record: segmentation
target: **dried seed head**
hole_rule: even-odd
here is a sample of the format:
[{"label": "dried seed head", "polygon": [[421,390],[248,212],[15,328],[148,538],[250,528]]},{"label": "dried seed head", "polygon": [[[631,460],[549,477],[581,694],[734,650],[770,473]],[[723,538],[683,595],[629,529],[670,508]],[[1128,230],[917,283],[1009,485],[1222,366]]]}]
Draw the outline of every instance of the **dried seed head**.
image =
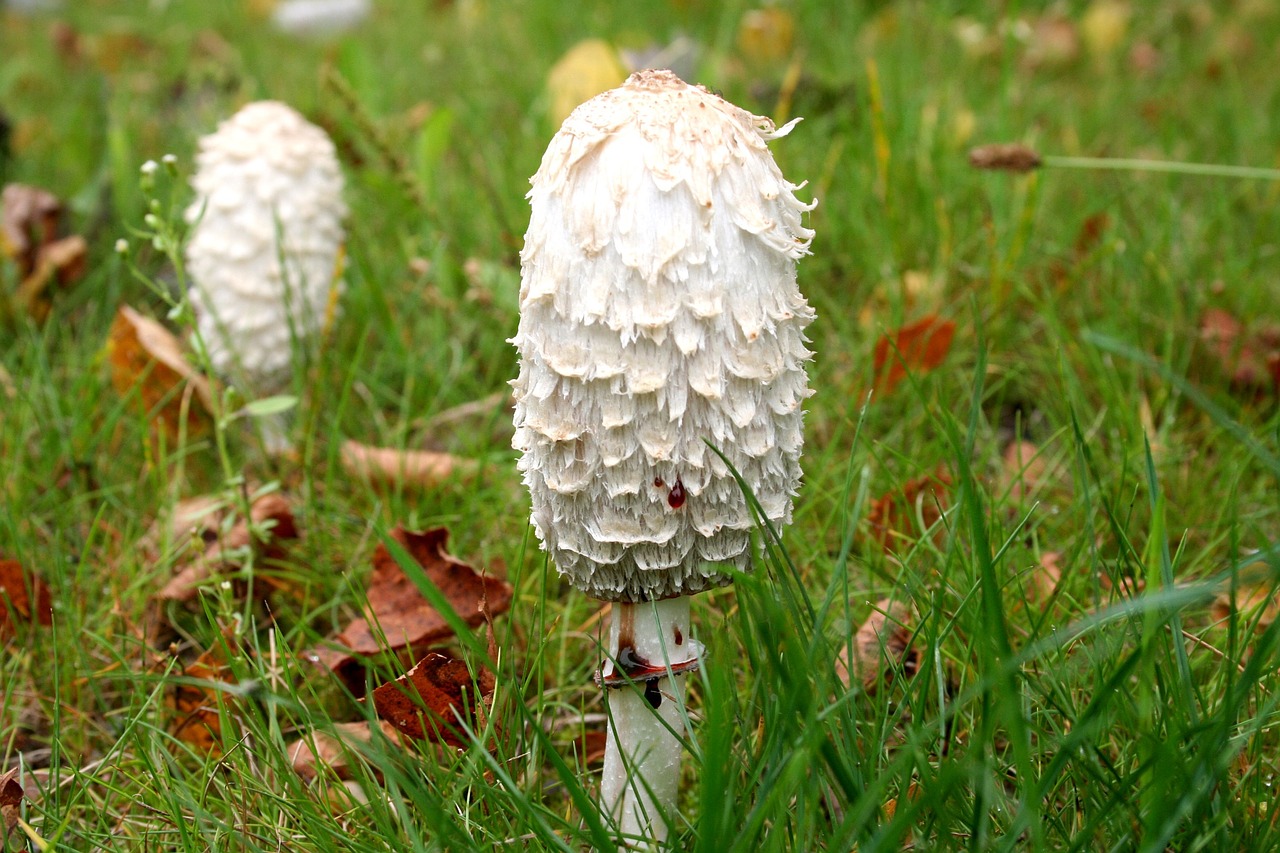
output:
[{"label": "dried seed head", "polygon": [[1028,172],[1042,165],[1041,156],[1033,149],[1020,143],[1009,143],[1007,144],[991,144],[977,147],[970,150],[968,157],[970,165],[979,169],[1018,172]]},{"label": "dried seed head", "polygon": [[770,522],[787,524],[800,475],[804,399],[810,395],[804,363],[811,358],[804,332],[814,313],[796,286],[796,260],[807,253],[812,234],[801,218],[814,205],[800,202],[770,156],[766,142],[787,133],[667,71],[646,71],[575,109],[549,145],[529,192],[532,214],[522,258],[521,319],[514,343],[520,354],[514,446],[523,453],[519,466],[532,497],[534,527],[560,572],[584,592],[604,600],[638,601],[690,594],[731,581],[720,562],[747,570],[752,514],[729,468],[707,443],[719,449],[752,489]]},{"label": "dried seed head", "polygon": [[258,393],[270,393],[286,383],[291,369],[294,339],[305,340],[321,327],[336,276],[346,210],[342,197],[343,181],[333,146],[327,135],[285,104],[267,101],[248,104],[201,141],[193,184],[197,196],[185,214],[195,227],[187,245],[187,270],[193,283],[193,299],[199,315],[199,329],[216,370],[242,378]]}]

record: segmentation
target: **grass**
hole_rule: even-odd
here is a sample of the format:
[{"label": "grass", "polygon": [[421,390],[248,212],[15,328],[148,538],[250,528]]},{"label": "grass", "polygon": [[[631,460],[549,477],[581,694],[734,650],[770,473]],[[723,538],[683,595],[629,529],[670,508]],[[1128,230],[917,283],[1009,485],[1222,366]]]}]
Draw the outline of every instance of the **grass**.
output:
[{"label": "grass", "polygon": [[[1032,62],[1045,37],[1008,23],[1042,18],[1038,4],[970,10],[958,3],[790,4],[802,83],[785,98],[787,63],[743,56],[736,39],[744,5],[658,4],[643,24],[623,5],[387,2],[342,42],[302,43],[273,32],[243,4],[70,3],[56,18],[0,11],[0,105],[14,126],[2,177],[55,190],[92,246],[87,277],[58,295],[47,323],[16,317],[0,331],[0,557],[21,561],[53,588],[54,626],[21,628],[0,657],[0,760],[37,784],[10,849],[570,849],[610,845],[609,829],[588,808],[596,783],[576,739],[605,706],[590,677],[598,660],[593,603],[562,585],[535,546],[500,409],[441,434],[431,416],[502,390],[515,371],[512,348],[527,181],[553,131],[542,82],[552,63],[579,39],[598,35],[633,48],[685,34],[702,48],[696,78],[757,113],[806,117],[774,151],[787,176],[811,180],[818,236],[799,280],[818,312],[804,483],[794,524],[735,587],[700,596],[693,609],[710,658],[689,686],[693,714],[676,848],[704,851],[944,849],[1203,850],[1274,848],[1278,630],[1265,612],[1211,608],[1218,594],[1272,585],[1280,526],[1275,395],[1232,388],[1197,336],[1205,307],[1273,320],[1280,185],[1274,178],[1075,168],[1067,158],[1102,157],[1272,169],[1277,166],[1280,16],[1269,4],[1177,2],[1132,11],[1116,45],[1106,47],[1106,2],[1053,6],[1084,40],[1074,58]],[[348,174],[350,268],[341,324],[298,385],[301,460],[271,464],[243,429],[160,447],[108,382],[102,346],[119,303],[164,318],[166,306],[111,249],[125,235],[139,271],[170,284],[174,268],[135,234],[147,209],[137,167],[172,152],[180,170],[156,189],[165,210],[182,210],[195,139],[248,99],[285,98],[334,135]],[[299,655],[358,610],[370,549],[394,524],[450,526],[452,551],[479,566],[506,566],[516,603],[496,624],[498,693],[485,730],[469,750],[408,749],[376,736],[350,771],[366,802],[326,774],[309,784],[291,769],[286,742],[372,713],[305,665]],[[235,478],[276,483],[297,499],[302,540],[283,563],[252,566],[241,579],[282,584],[269,607],[214,584],[193,608],[170,607],[174,645],[152,645],[153,596],[182,557],[177,547],[151,558],[137,547],[147,528],[182,496],[237,490]],[[406,448],[433,443],[484,462],[481,477],[425,491],[376,491],[342,474],[336,453],[343,438]],[[835,668],[877,600],[905,601],[917,666],[871,691],[845,688]],[[935,312],[958,325],[944,364],[869,398],[878,336]],[[173,737],[169,705],[194,658],[222,644],[231,677],[215,691],[221,755]],[[971,170],[964,153],[975,142],[1021,140],[1058,159],[1026,176]],[[901,513],[887,550],[867,523],[878,498],[938,470],[951,482]],[[1001,456],[1014,437],[1033,441],[1048,473],[1015,490]],[[1047,597],[1034,584],[1048,554],[1063,571]],[[1159,54],[1153,68],[1133,60],[1144,44]]]}]

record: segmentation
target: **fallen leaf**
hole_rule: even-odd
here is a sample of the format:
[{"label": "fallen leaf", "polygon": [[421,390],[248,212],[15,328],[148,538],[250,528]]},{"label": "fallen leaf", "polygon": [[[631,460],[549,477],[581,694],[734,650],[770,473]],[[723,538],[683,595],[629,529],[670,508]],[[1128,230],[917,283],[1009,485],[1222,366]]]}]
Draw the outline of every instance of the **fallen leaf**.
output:
[{"label": "fallen leaf", "polygon": [[88,248],[87,240],[78,235],[72,235],[47,244],[40,249],[35,270],[20,283],[14,298],[15,306],[38,320],[44,320],[50,309],[51,303],[44,297],[50,284],[55,281],[62,286],[70,284],[82,277],[85,271]]},{"label": "fallen leaf", "polygon": [[395,729],[416,740],[433,740],[457,747],[465,747],[468,742],[460,721],[474,732],[484,728],[486,712],[496,686],[495,675],[482,667],[474,679],[465,662],[437,652],[431,652],[395,681],[378,686],[371,694],[378,717],[392,724]]},{"label": "fallen leaf", "polygon": [[1255,562],[1241,571],[1241,579],[1234,590],[1228,589],[1218,595],[1211,606],[1210,612],[1214,619],[1221,622],[1236,614],[1240,615],[1242,624],[1252,625],[1258,633],[1266,630],[1280,614],[1280,600],[1277,596],[1277,587],[1274,577],[1274,571],[1266,562]]},{"label": "fallen leaf", "polygon": [[954,322],[929,315],[921,320],[903,327],[892,334],[883,336],[877,341],[874,351],[874,368],[877,389],[886,393],[911,373],[926,373],[937,367],[945,358],[951,347],[955,330]]},{"label": "fallen leaf", "polygon": [[160,324],[127,306],[121,306],[109,332],[107,351],[112,373],[112,383],[119,395],[128,397],[137,389],[136,401],[142,416],[160,421],[170,436],[178,438],[185,408],[187,435],[200,435],[211,426],[209,414],[213,409],[212,391],[208,379],[196,371],[184,356],[178,339]]},{"label": "fallen leaf", "polygon": [[1037,487],[1045,475],[1048,465],[1039,448],[1032,442],[1015,440],[1009,443],[1004,452],[999,477],[999,493],[1007,496],[1012,503],[1020,502]]},{"label": "fallen leaf", "polygon": [[944,469],[939,468],[936,472],[910,480],[899,489],[886,492],[873,502],[867,514],[867,520],[873,540],[881,545],[887,552],[895,549],[900,540],[915,540],[908,532],[915,528],[915,522],[918,514],[924,530],[930,529],[940,518],[949,501],[948,496],[951,479]]},{"label": "fallen leaf", "polygon": [[1160,70],[1163,60],[1161,53],[1158,48],[1149,41],[1142,40],[1135,43],[1129,52],[1128,63],[1131,70],[1140,77],[1148,78]]},{"label": "fallen leaf", "polygon": [[1206,345],[1219,371],[1236,390],[1255,393],[1280,390],[1280,326],[1270,323],[1262,324],[1251,332],[1247,331],[1243,323],[1228,311],[1217,308],[1208,308],[1201,316],[1199,327],[1201,341]]},{"label": "fallen leaf", "polygon": [[584,730],[576,742],[580,765],[584,768],[589,768],[602,766],[607,749],[608,733],[605,728],[598,729]]},{"label": "fallen leaf", "polygon": [[[156,596],[156,600],[189,601],[196,596],[200,588],[211,576],[238,569],[243,564],[244,548],[255,548],[259,559],[279,559],[284,556],[283,541],[297,539],[299,535],[289,498],[274,491],[257,498],[250,507],[250,520],[240,519],[224,536],[218,533],[222,513],[213,508],[222,504],[216,498],[206,497],[191,499],[179,505],[182,510],[175,510],[175,517],[192,519],[188,528],[206,542],[205,550],[177,569],[176,573]],[[262,539],[254,535],[255,529],[263,534]]]},{"label": "fallen leaf", "polygon": [[478,462],[442,452],[409,450],[368,446],[352,440],[343,441],[340,459],[343,468],[348,474],[369,482],[384,485],[429,488],[454,477],[474,475],[479,469]]},{"label": "fallen leaf", "polygon": [[1023,59],[1027,66],[1034,68],[1056,68],[1070,64],[1078,58],[1080,53],[1080,39],[1075,25],[1067,16],[1054,12],[1050,12],[1034,19],[1030,25],[1026,50]]},{"label": "fallen leaf", "polygon": [[847,688],[857,682],[867,693],[874,693],[880,685],[890,683],[897,672],[908,679],[918,671],[922,657],[921,651],[912,647],[914,612],[905,601],[885,598],[875,604],[872,612],[857,631],[851,644],[845,644],[836,660],[836,674]]},{"label": "fallen leaf", "polygon": [[[354,620],[333,639],[339,647],[324,647],[307,652],[309,659],[336,673],[355,694],[363,693],[363,666],[356,656],[370,656],[386,650],[396,651],[405,650],[416,660],[430,647],[454,635],[445,618],[430,605],[384,545],[380,543],[373,556],[374,571],[368,587],[368,607],[363,617]],[[426,576],[448,600],[460,618],[473,628],[485,621],[486,615],[496,615],[506,611],[512,599],[512,587],[503,580],[482,575],[445,551],[448,535],[447,528],[436,528],[420,534],[398,527],[390,534],[422,567]]]},{"label": "fallen leaf", "polygon": [[1045,552],[1041,554],[1039,562],[1023,577],[1028,601],[1037,604],[1042,604],[1048,602],[1056,590],[1061,580],[1061,555],[1057,552]]},{"label": "fallen leaf", "polygon": [[777,6],[769,6],[764,8],[749,10],[744,13],[739,25],[737,35],[737,46],[743,58],[753,64],[777,62],[786,58],[791,54],[794,41],[795,21],[790,12]]},{"label": "fallen leaf", "polygon": [[62,213],[62,204],[55,195],[38,187],[21,184],[8,184],[0,194],[0,249],[16,263],[20,279],[24,279],[35,270],[41,248],[55,241]]},{"label": "fallen leaf", "polygon": [[973,148],[969,151],[968,160],[971,166],[979,169],[1005,171],[1020,173],[1027,172],[1039,167],[1042,163],[1040,155],[1030,147],[1019,143],[990,144]]},{"label": "fallen leaf", "polygon": [[610,44],[600,39],[589,39],[576,43],[555,63],[548,73],[546,87],[550,101],[548,111],[550,120],[557,128],[578,105],[605,91],[619,86],[627,76],[617,53]]},{"label": "fallen leaf", "polygon": [[[372,739],[372,732],[368,721],[335,724],[332,732],[314,732],[289,744],[287,748],[292,767],[303,779],[309,782],[325,771],[332,772],[340,781],[353,779],[350,758],[359,754],[353,747],[357,744],[368,744]],[[404,738],[394,725],[380,720],[379,725],[383,734],[393,742],[404,745]],[[374,775],[381,776],[376,767],[370,767]]]},{"label": "fallen leaf", "polygon": [[16,829],[20,814],[20,805],[24,795],[24,790],[21,784],[16,779],[18,769],[14,768],[0,775],[0,818],[3,822],[4,835],[0,837],[0,849],[8,850],[8,836]]},{"label": "fallen leaf", "polygon": [[1101,211],[1089,215],[1082,224],[1073,247],[1073,251],[1078,259],[1086,257],[1096,249],[1111,224],[1110,216],[1107,212]]},{"label": "fallen leaf", "polygon": [[865,330],[872,331],[876,324],[896,306],[907,312],[917,309],[930,312],[941,303],[947,288],[943,278],[921,270],[907,270],[902,272],[900,278],[884,279],[877,284],[858,310],[858,324]]},{"label": "fallen leaf", "polygon": [[52,598],[49,589],[37,575],[27,572],[17,560],[0,559],[0,639],[6,639],[14,635],[18,623],[27,622],[49,627],[52,623]]},{"label": "fallen leaf", "polygon": [[1083,39],[1090,52],[1100,58],[1109,57],[1123,41],[1126,35],[1131,11],[1128,4],[1119,0],[1094,0],[1085,11],[1082,17],[1080,26]]},{"label": "fallen leaf", "polygon": [[12,299],[12,309],[28,314],[37,320],[43,320],[50,309],[50,303],[46,296],[50,284],[68,285],[79,279],[85,272],[88,245],[83,237],[76,235],[59,238],[57,233],[64,208],[57,197],[45,190],[28,185],[10,184],[0,194],[0,253],[13,259],[18,272],[19,285]]},{"label": "fallen leaf", "polygon": [[231,682],[232,675],[225,662],[225,655],[220,645],[215,645],[196,660],[183,668],[180,674],[184,681],[174,681],[165,696],[165,705],[171,712],[168,729],[175,738],[193,747],[200,754],[218,756],[222,754],[222,714],[232,700],[228,693],[213,684],[190,683],[187,679],[209,682]]}]

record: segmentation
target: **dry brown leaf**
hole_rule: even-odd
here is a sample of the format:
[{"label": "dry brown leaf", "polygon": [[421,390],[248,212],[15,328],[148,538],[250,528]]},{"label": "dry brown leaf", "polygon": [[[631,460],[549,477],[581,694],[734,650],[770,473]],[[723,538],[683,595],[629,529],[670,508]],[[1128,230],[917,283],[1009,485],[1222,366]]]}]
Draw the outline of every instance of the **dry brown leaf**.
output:
[{"label": "dry brown leaf", "polygon": [[1048,467],[1047,460],[1041,455],[1039,447],[1032,442],[1015,440],[1009,443],[1004,452],[999,477],[999,492],[1008,496],[1009,500],[1016,503],[1035,490],[1042,480]]},{"label": "dry brown leaf", "polygon": [[[348,780],[353,777],[349,760],[355,744],[366,744],[371,741],[372,735],[368,721],[335,724],[332,734],[325,732],[315,732],[288,745],[291,766],[303,779],[309,782],[325,771],[332,772],[339,780]],[[394,743],[405,744],[404,739],[394,726],[384,720],[379,722],[383,734]],[[375,775],[380,775],[374,766],[373,771]]]},{"label": "dry brown leaf", "polygon": [[1280,327],[1270,323],[1261,324],[1252,331],[1246,330],[1244,324],[1228,311],[1217,308],[1208,308],[1202,314],[1200,322],[1200,337],[1207,347],[1217,367],[1233,388],[1242,391],[1255,393],[1265,391],[1275,392],[1280,386]]},{"label": "dry brown leaf", "polygon": [[[192,746],[198,753],[214,756],[222,755],[221,712],[233,701],[227,693],[213,685],[203,685],[176,681],[164,698],[166,706],[171,712],[168,729],[175,738]],[[182,670],[181,677],[211,682],[229,682],[232,677],[221,646],[216,645]]]},{"label": "dry brown leaf", "polygon": [[872,504],[867,515],[871,538],[887,551],[895,550],[900,540],[914,540],[915,536],[909,533],[915,529],[915,521],[918,514],[926,530],[932,527],[940,518],[949,501],[950,476],[940,467],[935,472],[908,481],[901,489],[888,492],[876,499]]},{"label": "dry brown leaf", "polygon": [[213,409],[212,391],[208,379],[196,371],[184,356],[179,340],[160,324],[127,306],[121,306],[110,330],[107,346],[113,385],[121,396],[129,396],[137,389],[136,400],[143,415],[160,421],[171,437],[180,435],[183,409],[186,408],[186,426],[188,435],[197,435],[207,431],[211,423],[209,414]]},{"label": "dry brown leaf", "polygon": [[[1274,581],[1247,580],[1238,584],[1233,595],[1230,589],[1218,595],[1211,606],[1211,613],[1214,619],[1221,622],[1227,620],[1234,613],[1239,614],[1243,624],[1252,624],[1259,633],[1266,630],[1280,614],[1280,601]],[[1273,571],[1266,563],[1260,562],[1251,565],[1244,570],[1245,576],[1270,577]]]},{"label": "dry brown leaf", "polygon": [[1039,563],[1027,573],[1024,580],[1028,602],[1042,604],[1048,602],[1056,590],[1061,578],[1061,554],[1057,552],[1046,552],[1041,555]]},{"label": "dry brown leaf", "polygon": [[905,602],[887,598],[877,602],[872,612],[856,632],[852,644],[842,647],[836,663],[836,674],[847,688],[857,682],[869,693],[874,693],[881,684],[888,684],[898,672],[909,679],[919,670],[922,653],[911,646],[915,617],[911,607]]},{"label": "dry brown leaf", "polygon": [[911,373],[926,373],[936,368],[945,358],[951,347],[955,330],[955,322],[941,319],[935,315],[929,315],[921,320],[903,327],[890,335],[884,335],[877,341],[874,351],[874,368],[877,390],[887,392]]},{"label": "dry brown leaf", "polygon": [[[353,693],[363,693],[363,667],[356,655],[371,656],[386,649],[394,651],[406,650],[414,659],[420,658],[432,646],[453,636],[453,632],[442,615],[430,605],[384,545],[380,543],[373,557],[374,571],[368,587],[368,607],[364,617],[354,620],[334,639],[341,647],[313,649],[307,657],[339,675]],[[398,527],[390,534],[422,567],[426,575],[452,605],[457,615],[470,626],[478,626],[486,617],[503,613],[511,606],[512,586],[499,578],[484,576],[446,552],[447,528],[435,528],[419,534]]]},{"label": "dry brown leaf", "polygon": [[352,440],[343,441],[340,458],[343,469],[350,475],[370,482],[384,485],[429,488],[454,477],[474,475],[479,469],[478,462],[442,452],[406,450],[368,446]]},{"label": "dry brown leaf", "polygon": [[1019,173],[1027,172],[1039,167],[1042,163],[1040,155],[1030,147],[1019,143],[1010,143],[1006,144],[989,144],[971,149],[968,156],[969,164],[977,169],[1007,171]]},{"label": "dry brown leaf", "polygon": [[380,685],[372,691],[373,703],[379,718],[388,722],[405,735],[416,740],[431,740],[462,748],[468,743],[460,721],[474,732],[484,728],[486,714],[496,686],[495,675],[482,667],[474,680],[465,662],[437,652],[431,652],[395,681]]},{"label": "dry brown leaf", "polygon": [[1031,21],[1026,49],[1023,59],[1026,65],[1032,68],[1055,68],[1070,64],[1078,58],[1080,53],[1080,39],[1075,24],[1067,16],[1054,12],[1050,12]]},{"label": "dry brown leaf", "polygon": [[577,753],[582,767],[587,768],[598,767],[603,764],[607,747],[608,733],[605,728],[584,730],[577,740]]},{"label": "dry brown leaf", "polygon": [[26,622],[46,626],[52,625],[52,598],[49,589],[37,575],[27,572],[17,560],[0,559],[0,639],[6,639],[14,635],[18,624]]},{"label": "dry brown leaf", "polygon": [[8,184],[0,194],[0,249],[16,263],[20,279],[26,279],[36,268],[40,249],[56,240],[62,209],[61,203],[55,195],[38,187],[20,184]]},{"label": "dry brown leaf", "polygon": [[[281,493],[270,493],[256,499],[250,509],[251,523],[241,518],[225,535],[219,536],[218,531],[222,513],[211,511],[216,498],[208,497],[189,499],[175,508],[175,523],[180,524],[185,516],[188,529],[196,529],[207,544],[204,551],[177,569],[176,573],[156,596],[157,600],[190,601],[196,596],[201,585],[214,574],[235,570],[240,564],[245,547],[253,547],[262,559],[279,559],[284,556],[283,541],[297,539],[299,535],[290,500]],[[256,539],[254,529],[262,530],[267,525],[264,539]]]},{"label": "dry brown leaf", "polygon": [[72,235],[59,239],[57,235],[63,207],[54,195],[42,189],[27,185],[9,184],[0,195],[0,253],[13,259],[18,272],[19,286],[13,297],[13,307],[42,321],[51,309],[46,295],[49,285],[55,282],[65,286],[79,279],[85,272],[88,244],[82,236]]},{"label": "dry brown leaf", "polygon": [[152,559],[157,558],[166,543],[178,543],[197,538],[207,544],[216,538],[227,508],[226,496],[214,495],[202,495],[179,500],[167,514],[155,520],[136,546]]},{"label": "dry brown leaf", "polygon": [[4,834],[0,838],[0,850],[7,850],[9,835],[15,832],[20,814],[20,805],[24,795],[24,789],[16,778],[18,770],[14,768],[0,775],[0,819],[3,823]]}]

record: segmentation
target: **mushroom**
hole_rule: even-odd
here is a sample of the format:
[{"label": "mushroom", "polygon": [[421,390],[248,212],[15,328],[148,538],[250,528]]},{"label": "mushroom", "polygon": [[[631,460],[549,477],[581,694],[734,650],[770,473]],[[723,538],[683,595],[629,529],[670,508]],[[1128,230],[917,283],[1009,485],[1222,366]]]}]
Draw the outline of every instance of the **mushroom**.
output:
[{"label": "mushroom", "polygon": [[[294,345],[304,344],[320,330],[338,291],[345,205],[342,199],[343,180],[333,145],[325,133],[283,102],[263,101],[248,104],[201,141],[192,185],[197,196],[185,213],[193,228],[186,247],[186,262],[197,319],[197,330],[214,369],[234,380],[248,396],[276,394],[288,386],[294,363]],[[268,432],[268,444],[282,450],[283,431]]]},{"label": "mushroom", "polygon": [[667,71],[649,70],[577,107],[553,138],[531,183],[531,218],[521,258],[520,322],[513,342],[520,355],[513,442],[532,502],[532,524],[557,569],[580,591],[613,604],[608,656],[596,678],[607,688],[611,718],[601,799],[623,833],[661,842],[670,831],[675,805],[684,718],[682,675],[698,665],[700,647],[690,636],[689,595],[732,582],[733,570],[751,570],[753,514],[733,471],[750,487],[769,523],[787,525],[800,478],[804,399],[809,396],[805,329],[815,315],[796,286],[796,261],[807,252],[813,233],[801,219],[815,204],[801,202],[773,160],[766,143],[789,132],[795,121],[780,128]]}]

